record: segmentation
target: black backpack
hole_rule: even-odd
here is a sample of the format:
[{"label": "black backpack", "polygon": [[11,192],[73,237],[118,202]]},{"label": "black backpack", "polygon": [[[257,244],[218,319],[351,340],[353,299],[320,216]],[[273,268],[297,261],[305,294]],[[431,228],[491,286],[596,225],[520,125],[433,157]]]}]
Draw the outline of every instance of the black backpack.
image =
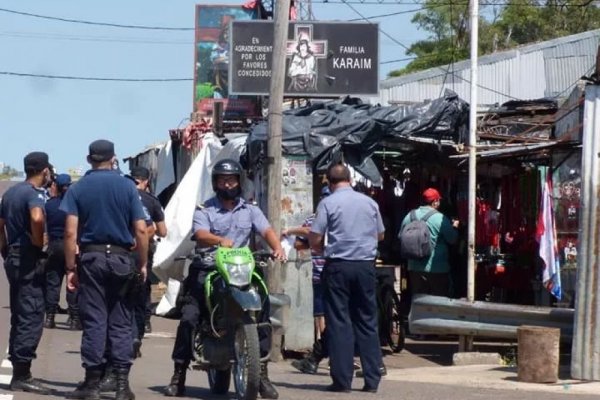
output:
[{"label": "black backpack", "polygon": [[402,257],[406,259],[412,259],[421,260],[426,259],[431,256],[432,251],[431,242],[431,237],[429,229],[426,222],[430,217],[438,212],[437,210],[432,210],[422,217],[422,219],[417,219],[415,210],[410,211],[410,222],[402,228],[397,238],[400,240],[400,252]]}]

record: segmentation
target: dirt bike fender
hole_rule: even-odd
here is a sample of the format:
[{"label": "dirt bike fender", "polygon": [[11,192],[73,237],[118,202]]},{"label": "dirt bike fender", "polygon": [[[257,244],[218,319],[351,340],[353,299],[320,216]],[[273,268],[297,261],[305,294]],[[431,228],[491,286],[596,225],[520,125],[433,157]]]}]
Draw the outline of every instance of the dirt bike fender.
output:
[{"label": "dirt bike fender", "polygon": [[239,304],[240,308],[246,311],[260,311],[262,308],[262,304],[260,294],[255,290],[247,290],[243,291],[234,287],[230,287],[232,298]]}]

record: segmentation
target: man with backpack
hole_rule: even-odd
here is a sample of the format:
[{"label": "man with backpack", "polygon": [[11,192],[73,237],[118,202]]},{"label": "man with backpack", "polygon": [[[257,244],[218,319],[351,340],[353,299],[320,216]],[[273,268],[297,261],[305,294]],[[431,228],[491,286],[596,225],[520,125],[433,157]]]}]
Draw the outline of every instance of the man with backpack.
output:
[{"label": "man with backpack", "polygon": [[411,211],[404,219],[400,230],[399,237],[401,249],[401,256],[407,260],[408,264],[409,278],[412,294],[427,294],[441,296],[449,296],[449,245],[453,245],[457,242],[459,221],[452,221],[438,211],[442,197],[435,188],[428,188],[422,194],[424,205]]}]

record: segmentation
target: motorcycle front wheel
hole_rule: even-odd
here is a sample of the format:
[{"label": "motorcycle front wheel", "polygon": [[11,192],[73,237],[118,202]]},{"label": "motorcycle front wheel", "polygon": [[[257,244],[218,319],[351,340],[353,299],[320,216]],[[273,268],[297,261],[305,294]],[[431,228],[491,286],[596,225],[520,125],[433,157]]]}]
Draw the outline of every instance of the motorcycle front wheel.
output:
[{"label": "motorcycle front wheel", "polygon": [[219,395],[227,394],[229,390],[231,377],[231,369],[221,370],[210,368],[207,372],[209,384],[210,389],[211,393]]},{"label": "motorcycle front wheel", "polygon": [[243,323],[238,325],[235,332],[234,345],[234,362],[232,371],[235,389],[238,400],[255,400],[258,395],[260,379],[260,356],[258,332],[256,324],[252,322]]}]

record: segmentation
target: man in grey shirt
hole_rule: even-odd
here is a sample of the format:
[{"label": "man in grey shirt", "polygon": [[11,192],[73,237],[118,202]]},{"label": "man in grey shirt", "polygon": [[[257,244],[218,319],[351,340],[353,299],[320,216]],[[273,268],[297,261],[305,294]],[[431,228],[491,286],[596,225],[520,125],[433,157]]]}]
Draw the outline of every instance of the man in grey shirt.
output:
[{"label": "man in grey shirt", "polygon": [[[333,382],[327,390],[337,392],[350,392],[353,374],[353,358],[355,341],[358,349],[364,373],[365,384],[362,391],[376,393],[381,377],[380,365],[382,365],[381,352],[377,329],[377,318],[375,262],[378,242],[384,238],[384,228],[378,205],[370,198],[353,190],[350,184],[350,172],[347,167],[339,164],[330,166],[327,172],[327,178],[332,194],[319,204],[309,237],[310,246],[315,252],[324,254],[326,261],[322,276],[326,324],[326,339],[328,343],[331,366],[330,372]],[[323,249],[323,238],[327,234],[328,245]]]}]

